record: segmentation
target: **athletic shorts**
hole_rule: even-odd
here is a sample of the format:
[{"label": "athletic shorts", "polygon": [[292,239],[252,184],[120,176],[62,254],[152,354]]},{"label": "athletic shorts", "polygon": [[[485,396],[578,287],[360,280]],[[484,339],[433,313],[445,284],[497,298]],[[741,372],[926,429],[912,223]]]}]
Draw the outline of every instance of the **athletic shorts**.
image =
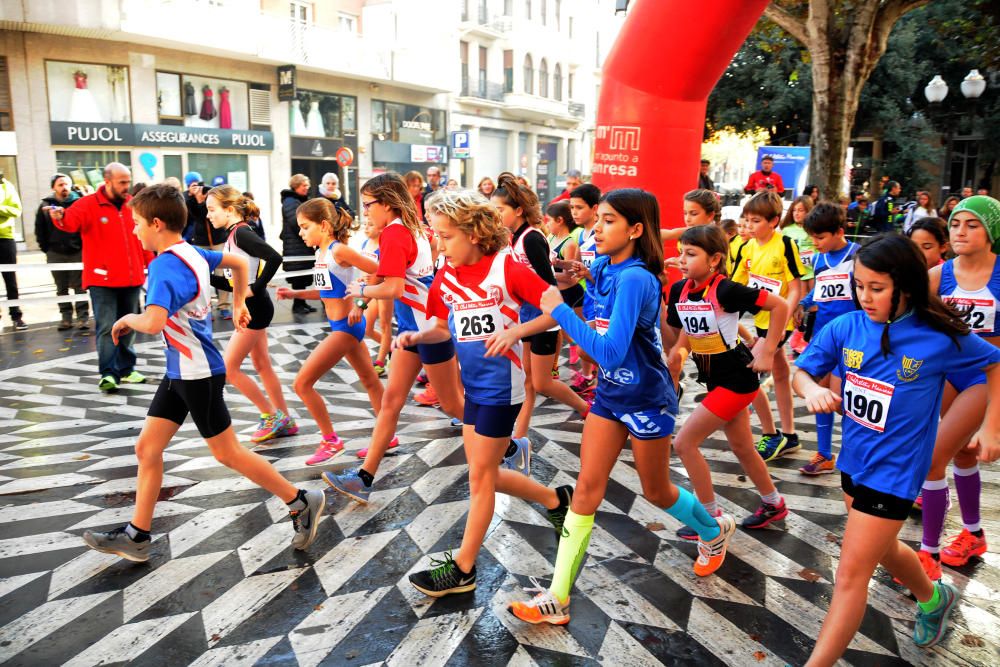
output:
[{"label": "athletic shorts", "polygon": [[[792,334],[792,330],[786,330],[778,345],[779,349],[785,344]],[[765,338],[768,333],[768,329],[763,329],[755,326],[758,339],[759,338]]]},{"label": "athletic shorts", "polygon": [[364,317],[354,325],[348,325],[348,318],[344,318],[339,320],[328,320],[332,332],[344,332],[356,338],[360,343],[364,338],[366,327],[366,321]]},{"label": "athletic shorts", "polygon": [[485,405],[473,402],[466,396],[464,405],[463,424],[474,426],[475,433],[485,437],[494,438],[510,438],[517,418],[521,409],[522,403],[511,405]]},{"label": "athletic shorts", "polygon": [[843,492],[853,498],[852,508],[863,513],[873,516],[893,520],[906,520],[913,506],[913,499],[906,499],[879,491],[863,485],[856,485],[847,473],[841,471],[841,483]]},{"label": "athletic shorts", "polygon": [[545,331],[523,339],[522,342],[531,342],[531,353],[535,355],[542,356],[555,354],[559,331]]},{"label": "athletic shorts", "polygon": [[986,376],[984,371],[977,369],[969,370],[946,374],[946,380],[960,393],[971,387],[981,384],[987,384]]},{"label": "athletic shorts", "polygon": [[724,387],[719,386],[710,390],[701,403],[707,409],[714,415],[728,422],[753,402],[758,392],[742,393],[734,392]]},{"label": "athletic shorts", "polygon": [[247,328],[251,330],[262,330],[267,328],[273,320],[274,312],[274,306],[266,290],[263,294],[251,296],[245,299],[245,303],[251,316],[251,320]]},{"label": "athletic shorts", "polygon": [[189,412],[202,438],[208,439],[221,434],[231,425],[231,418],[223,397],[223,392],[226,382],[226,375],[222,373],[205,378],[189,380],[180,380],[163,377],[148,409],[148,416],[167,419],[179,425],[183,424]]},{"label": "athletic shorts", "polygon": [[622,412],[614,410],[604,404],[599,395],[591,406],[590,413],[612,421],[617,421],[623,424],[634,438],[641,440],[653,440],[671,436],[674,430],[676,415],[670,412],[668,407],[650,409],[633,412]]},{"label": "athletic shorts", "polygon": [[419,355],[423,365],[431,365],[446,362],[455,357],[455,349],[453,340],[450,338],[447,340],[439,343],[425,344],[421,344],[405,347],[406,351]]},{"label": "athletic shorts", "polygon": [[584,299],[584,290],[582,286],[576,283],[575,285],[559,291],[564,301],[568,306],[574,309],[582,306]]}]

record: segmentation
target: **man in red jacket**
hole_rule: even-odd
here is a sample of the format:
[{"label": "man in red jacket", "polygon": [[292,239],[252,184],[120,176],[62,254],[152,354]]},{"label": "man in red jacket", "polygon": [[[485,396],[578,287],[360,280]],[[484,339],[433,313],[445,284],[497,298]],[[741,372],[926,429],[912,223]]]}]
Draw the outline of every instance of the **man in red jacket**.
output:
[{"label": "man in red jacket", "polygon": [[775,191],[779,196],[783,196],[785,189],[780,175],[772,170],[774,162],[773,158],[766,154],[761,160],[761,169],[752,173],[744,190],[748,194],[755,194],[762,191]]},{"label": "man in red jacket", "polygon": [[144,383],[146,378],[135,370],[136,355],[133,346],[134,332],[121,336],[115,346],[110,333],[115,322],[126,314],[140,312],[139,296],[149,259],[135,234],[131,209],[127,205],[131,180],[130,169],[119,163],[109,163],[104,170],[104,184],[93,194],[83,197],[70,208],[53,207],[50,212],[54,224],[64,231],[81,233],[83,262],[82,287],[90,293],[98,337],[97,346],[100,375],[99,388],[104,392],[116,391],[120,383]]}]

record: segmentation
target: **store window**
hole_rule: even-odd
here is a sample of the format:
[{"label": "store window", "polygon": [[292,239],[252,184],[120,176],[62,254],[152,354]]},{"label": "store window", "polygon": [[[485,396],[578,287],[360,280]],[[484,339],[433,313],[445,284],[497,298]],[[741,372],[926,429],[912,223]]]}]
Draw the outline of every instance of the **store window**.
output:
[{"label": "store window", "polygon": [[415,144],[446,144],[445,111],[406,104],[372,100],[372,130],[376,140]]},{"label": "store window", "polygon": [[127,151],[103,151],[99,150],[83,151],[64,151],[60,150],[55,152],[57,172],[69,175],[74,184],[87,193],[93,192],[98,187],[103,184],[103,170],[106,165],[112,162],[118,162],[127,166],[131,167],[131,154]]},{"label": "store window", "polygon": [[9,131],[13,130],[13,120],[7,61],[6,57],[0,56],[0,131]]},{"label": "store window", "polygon": [[124,66],[90,64],[55,61],[46,61],[46,78],[49,106],[50,120],[60,122],[131,123],[129,89],[129,70]]},{"label": "store window", "polygon": [[290,103],[291,123],[291,134],[297,136],[340,138],[347,134],[357,133],[356,102],[355,97],[309,91],[300,91],[297,97]]},{"label": "store window", "polygon": [[248,190],[248,155],[228,154],[188,153],[188,170],[197,172],[201,174],[206,184],[218,183],[220,177],[228,184],[232,185],[242,192]]},{"label": "store window", "polygon": [[249,98],[249,85],[245,82],[158,71],[156,75],[158,112],[161,123],[197,127],[246,130],[250,128]]}]

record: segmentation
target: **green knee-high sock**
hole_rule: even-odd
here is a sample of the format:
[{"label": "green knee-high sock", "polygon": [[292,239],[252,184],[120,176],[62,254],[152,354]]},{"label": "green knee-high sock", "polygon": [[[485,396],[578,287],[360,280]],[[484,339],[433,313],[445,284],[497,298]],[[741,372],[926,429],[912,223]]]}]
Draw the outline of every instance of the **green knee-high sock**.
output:
[{"label": "green knee-high sock", "polygon": [[594,523],[595,515],[579,516],[571,510],[566,513],[563,532],[559,542],[554,573],[550,591],[562,601],[566,600],[587,548]]}]

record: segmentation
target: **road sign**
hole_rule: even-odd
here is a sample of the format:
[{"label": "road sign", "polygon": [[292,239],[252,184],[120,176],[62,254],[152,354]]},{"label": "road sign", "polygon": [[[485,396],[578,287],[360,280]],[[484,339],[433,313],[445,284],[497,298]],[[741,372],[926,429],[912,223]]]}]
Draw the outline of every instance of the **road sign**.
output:
[{"label": "road sign", "polygon": [[451,139],[452,157],[458,159],[466,159],[471,157],[471,149],[470,145],[469,132],[465,131],[455,131],[451,133]]},{"label": "road sign", "polygon": [[346,147],[341,147],[336,151],[335,155],[337,163],[342,167],[350,166],[353,162],[354,156],[350,148]]}]

